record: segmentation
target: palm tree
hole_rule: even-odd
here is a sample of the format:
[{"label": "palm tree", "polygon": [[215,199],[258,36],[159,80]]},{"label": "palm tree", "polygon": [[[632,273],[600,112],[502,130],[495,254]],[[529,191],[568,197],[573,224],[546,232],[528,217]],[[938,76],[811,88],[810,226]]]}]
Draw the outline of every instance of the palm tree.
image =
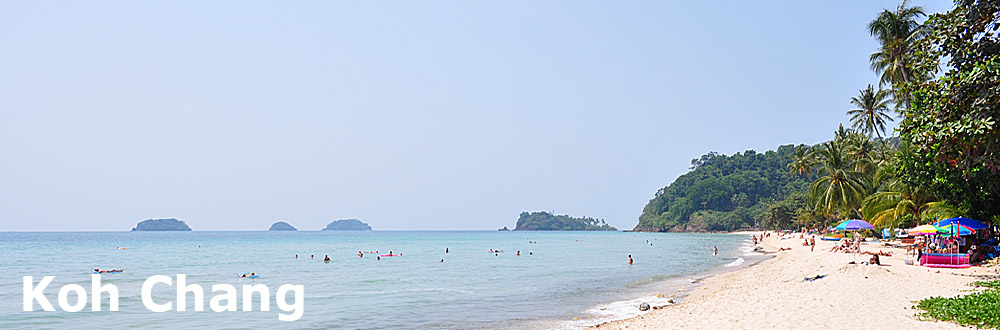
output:
[{"label": "palm tree", "polygon": [[843,125],[839,123],[838,129],[834,132],[835,134],[834,141],[838,141],[846,139],[854,132],[850,129],[845,129]]},{"label": "palm tree", "polygon": [[866,191],[864,183],[864,174],[853,169],[853,165],[840,143],[836,141],[824,143],[817,151],[820,161],[819,178],[810,185],[810,201],[818,211],[828,215],[853,213],[860,216],[859,208],[866,195]]},{"label": "palm tree", "polygon": [[888,185],[888,189],[871,195],[863,202],[861,210],[864,219],[879,227],[889,228],[901,225],[911,225],[902,223],[907,215],[912,215],[916,224],[921,224],[922,220],[929,217],[935,220],[959,215],[956,210],[944,202],[938,200],[933,196],[920,189],[906,185],[895,180],[892,184]]},{"label": "palm tree", "polygon": [[807,178],[812,172],[812,168],[815,163],[815,160],[811,153],[809,153],[806,147],[802,145],[798,145],[795,150],[795,153],[792,157],[792,161],[787,166],[791,172],[800,176],[803,178]]},{"label": "palm tree", "polygon": [[842,140],[841,144],[843,148],[850,160],[854,165],[854,170],[868,174],[872,174],[875,170],[878,156],[875,152],[877,147],[872,142],[868,135],[857,133],[852,133]]},{"label": "palm tree", "polygon": [[888,91],[880,89],[876,91],[870,83],[867,88],[859,91],[859,95],[851,98],[851,103],[859,108],[846,111],[851,116],[851,120],[853,124],[853,128],[870,135],[874,132],[878,139],[882,140],[881,132],[885,132],[885,126],[887,121],[894,121],[887,113],[889,110]]},{"label": "palm tree", "polygon": [[[913,81],[926,74],[914,71],[911,62],[915,42],[927,34],[926,29],[916,20],[927,16],[921,6],[907,7],[907,1],[904,0],[895,11],[883,10],[868,26],[870,34],[878,40],[880,48],[870,56],[871,68],[880,75],[880,87],[888,83],[894,85],[893,96],[900,105],[897,84]],[[909,108],[909,97],[904,97],[904,102]]]}]

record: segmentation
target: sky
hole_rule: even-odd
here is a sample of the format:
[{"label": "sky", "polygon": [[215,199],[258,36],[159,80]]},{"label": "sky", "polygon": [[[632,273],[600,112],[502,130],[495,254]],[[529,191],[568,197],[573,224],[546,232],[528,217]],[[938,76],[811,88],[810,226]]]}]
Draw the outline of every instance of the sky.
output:
[{"label": "sky", "polygon": [[[849,99],[878,78],[869,68],[868,55],[878,47],[865,27],[883,8],[895,8],[895,1],[338,1],[122,2],[2,1],[0,16],[0,216],[0,231],[128,230],[144,218],[179,218],[196,230],[263,230],[276,221],[287,221],[302,230],[317,230],[336,219],[359,218],[378,230],[490,230],[515,225],[519,212],[541,210],[603,219],[620,229],[631,229],[653,193],[689,170],[691,160],[712,150],[726,154],[752,149],[761,152],[786,144],[814,144],[830,139],[838,123],[848,123]],[[910,1],[932,13],[950,10],[951,1]]]}]

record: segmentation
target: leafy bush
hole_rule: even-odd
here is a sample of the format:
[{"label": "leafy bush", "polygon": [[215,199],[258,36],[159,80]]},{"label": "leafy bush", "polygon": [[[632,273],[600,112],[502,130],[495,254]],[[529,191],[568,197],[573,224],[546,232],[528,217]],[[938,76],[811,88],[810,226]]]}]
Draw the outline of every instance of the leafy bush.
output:
[{"label": "leafy bush", "polygon": [[916,307],[925,311],[920,315],[940,320],[951,321],[964,325],[970,325],[982,328],[1000,328],[1000,291],[993,288],[1000,287],[1000,281],[990,281],[986,282],[975,282],[973,285],[991,288],[985,291],[952,298],[932,297],[920,301]]}]

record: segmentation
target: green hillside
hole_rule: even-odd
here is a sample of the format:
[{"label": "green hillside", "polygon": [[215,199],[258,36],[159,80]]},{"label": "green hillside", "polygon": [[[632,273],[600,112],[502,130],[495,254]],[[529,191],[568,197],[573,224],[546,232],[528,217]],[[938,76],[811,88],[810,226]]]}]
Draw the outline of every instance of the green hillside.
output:
[{"label": "green hillside", "polygon": [[760,153],[750,150],[728,156],[712,152],[692,161],[691,171],[678,177],[674,182],[658,191],[645,207],[634,230],[639,231],[714,231],[731,230],[755,226],[757,220],[765,218],[769,215],[790,217],[790,214],[772,214],[784,207],[793,212],[798,209],[797,205],[781,205],[786,204],[805,203],[805,194],[811,181],[807,172],[804,177],[793,174],[788,167],[797,151],[794,145],[782,145],[775,151]]}]

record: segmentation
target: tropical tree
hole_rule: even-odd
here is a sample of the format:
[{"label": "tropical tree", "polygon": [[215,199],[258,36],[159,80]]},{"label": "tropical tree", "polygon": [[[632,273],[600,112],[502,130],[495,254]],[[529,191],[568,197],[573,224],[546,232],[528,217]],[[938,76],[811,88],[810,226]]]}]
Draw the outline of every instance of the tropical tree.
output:
[{"label": "tropical tree", "polygon": [[838,141],[846,139],[854,132],[850,129],[845,129],[843,125],[839,124],[838,129],[834,132],[835,134],[834,141]]},{"label": "tropical tree", "polygon": [[864,183],[864,174],[855,170],[851,161],[841,145],[843,143],[836,141],[832,141],[824,144],[817,149],[817,154],[819,161],[818,179],[811,184],[809,192],[809,200],[815,207],[817,211],[827,215],[843,215],[853,213],[860,216],[859,210],[862,202],[866,195],[866,191]]},{"label": "tropical tree", "polygon": [[868,135],[856,133],[852,133],[842,140],[841,144],[850,161],[853,165],[855,171],[861,172],[867,174],[871,174],[875,172],[876,168],[876,164],[879,159],[880,155],[876,153],[877,149],[876,144],[870,139]]},{"label": "tropical tree", "polygon": [[[903,103],[909,108],[909,96],[896,88],[902,83],[911,82],[926,75],[915,70],[912,64],[915,43],[926,34],[925,29],[917,20],[926,16],[922,6],[908,7],[905,0],[894,11],[883,10],[868,26],[871,35],[876,38],[880,45],[879,49],[870,55],[871,68],[881,75],[879,87],[890,83],[893,87],[893,96],[896,101],[897,106]],[[904,102],[899,102],[902,97]]]},{"label": "tropical tree", "polygon": [[900,178],[908,184],[926,189],[964,211],[964,216],[984,220],[1000,215],[1000,117],[1000,7],[997,1],[969,1],[955,1],[955,8],[947,13],[932,15],[926,24],[930,33],[917,44],[915,64],[923,70],[934,70],[940,62],[947,63],[937,79],[906,84],[912,98],[912,103],[900,125],[901,141],[910,145],[914,151],[906,162],[899,162]]},{"label": "tropical tree", "polygon": [[892,117],[887,114],[890,110],[888,101],[889,95],[888,91],[881,89],[876,90],[870,83],[867,88],[859,91],[859,95],[851,98],[851,103],[859,108],[847,110],[847,114],[851,117],[854,129],[871,135],[873,133],[877,136],[879,140],[882,140],[882,134],[885,130],[886,122],[893,121]]},{"label": "tropical tree", "polygon": [[[958,211],[944,202],[939,200],[924,190],[896,181],[889,185],[886,191],[877,192],[866,198],[862,205],[861,211],[864,219],[879,227],[890,228],[905,225],[915,225],[920,224],[925,220],[937,220],[947,217],[959,216]],[[903,223],[910,215],[916,221],[912,224]]]},{"label": "tropical tree", "polygon": [[812,172],[812,168],[815,164],[815,160],[812,154],[808,152],[808,148],[802,145],[800,145],[795,147],[795,152],[792,156],[792,162],[787,165],[791,173],[798,175],[803,178],[808,177]]}]

